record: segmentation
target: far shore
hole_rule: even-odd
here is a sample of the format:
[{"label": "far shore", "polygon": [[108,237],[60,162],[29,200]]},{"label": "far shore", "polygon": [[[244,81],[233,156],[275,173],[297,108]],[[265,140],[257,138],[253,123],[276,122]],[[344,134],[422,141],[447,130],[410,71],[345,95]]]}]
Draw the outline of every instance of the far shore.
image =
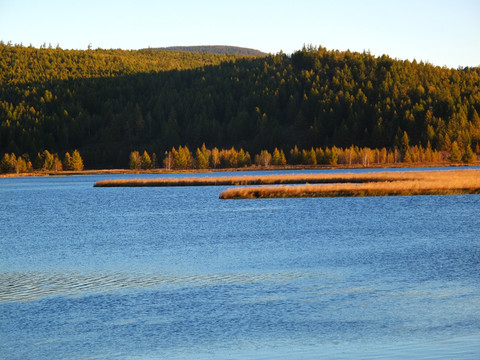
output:
[{"label": "far shore", "polygon": [[67,176],[90,175],[113,175],[146,174],[161,174],[196,173],[234,172],[247,171],[262,171],[303,170],[321,170],[350,169],[384,169],[407,168],[449,167],[454,168],[468,166],[480,166],[480,161],[468,164],[462,163],[439,162],[437,163],[403,163],[381,164],[372,164],[368,166],[364,166],[358,165],[354,166],[342,165],[313,165],[315,166],[303,165],[271,166],[264,167],[255,165],[247,167],[238,168],[196,169],[169,169],[163,168],[144,170],[118,169],[96,169],[77,171],[36,171],[24,173],[12,173],[0,174],[0,177],[21,177],[36,176],[40,177],[45,176]]}]

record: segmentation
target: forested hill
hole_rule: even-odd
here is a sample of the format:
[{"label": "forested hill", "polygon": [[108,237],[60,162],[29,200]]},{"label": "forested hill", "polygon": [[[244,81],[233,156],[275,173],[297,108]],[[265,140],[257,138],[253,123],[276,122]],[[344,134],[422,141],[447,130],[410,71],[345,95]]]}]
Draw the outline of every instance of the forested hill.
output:
[{"label": "forested hill", "polygon": [[220,45],[205,45],[201,46],[177,46],[158,48],[150,48],[156,50],[161,50],[189,52],[207,53],[216,54],[238,55],[253,56],[266,56],[267,54],[261,51],[254,49],[240,47]]},{"label": "forested hill", "polygon": [[89,168],[126,166],[131,150],[145,150],[162,154],[174,146],[185,145],[194,148],[204,143],[210,148],[242,147],[254,154],[262,149],[282,148],[286,152],[296,145],[302,148],[333,146],[346,147],[353,145],[375,148],[399,146],[403,135],[408,134],[409,144],[448,150],[455,140],[463,151],[470,145],[475,150],[480,141],[480,68],[450,69],[426,64],[392,59],[387,56],[375,57],[367,53],[329,51],[323,48],[305,48],[290,55],[281,54],[256,57],[148,50],[133,51],[113,50],[95,50],[79,51],[56,49],[38,49],[0,44],[0,152],[35,155],[44,150],[61,153],[78,148]]}]

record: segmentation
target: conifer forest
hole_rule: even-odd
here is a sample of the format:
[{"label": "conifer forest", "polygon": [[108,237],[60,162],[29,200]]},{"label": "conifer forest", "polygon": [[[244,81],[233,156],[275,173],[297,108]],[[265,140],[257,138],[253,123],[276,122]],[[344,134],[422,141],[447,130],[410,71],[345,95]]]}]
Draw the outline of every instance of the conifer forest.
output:
[{"label": "conifer forest", "polygon": [[404,161],[475,161],[480,151],[480,67],[451,69],[421,62],[393,59],[386,55],[376,57],[367,52],[334,51],[319,47],[306,46],[290,55],[282,53],[258,56],[174,51],[158,49],[128,50],[69,50],[44,46],[37,48],[1,42],[0,47],[0,156],[4,154],[1,172],[11,171],[13,156],[22,168],[42,168],[59,166],[70,169],[126,168],[170,167],[174,168],[261,165],[358,163],[362,164]]}]

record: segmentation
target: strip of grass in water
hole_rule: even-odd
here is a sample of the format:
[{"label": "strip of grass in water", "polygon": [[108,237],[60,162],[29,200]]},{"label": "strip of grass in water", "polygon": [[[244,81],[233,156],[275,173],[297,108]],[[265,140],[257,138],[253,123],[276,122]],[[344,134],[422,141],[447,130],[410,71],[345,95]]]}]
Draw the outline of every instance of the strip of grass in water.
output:
[{"label": "strip of grass in water", "polygon": [[133,179],[103,180],[95,183],[94,187],[158,187],[181,186],[212,186],[245,185],[261,185],[284,184],[303,184],[307,183],[314,184],[352,183],[387,181],[399,179],[408,179],[412,178],[411,172],[383,172],[381,173],[347,174],[297,174],[275,175],[253,176],[203,177],[194,177],[175,179]]},{"label": "strip of grass in water", "polygon": [[106,180],[97,182],[94,186],[99,187],[180,186],[271,185],[307,184],[303,186],[282,186],[244,187],[225,190],[220,196],[221,199],[242,198],[302,197],[372,196],[421,195],[480,194],[480,170],[444,170],[442,171],[421,171],[385,172],[354,174],[297,174],[254,176],[208,177],[196,177],[176,179],[138,179]]},{"label": "strip of grass in water", "polygon": [[287,187],[280,186],[268,188],[251,188],[229,189],[221,193],[220,199],[245,199],[268,198],[290,198],[313,197],[355,197],[378,196],[403,196],[426,195],[449,195],[472,194],[480,194],[480,188],[470,189],[414,189],[410,190],[406,189],[402,190],[370,189],[341,189],[335,190],[321,189],[317,189],[310,187],[302,187],[292,190]]},{"label": "strip of grass in water", "polygon": [[368,182],[356,184],[347,183],[320,185],[288,186],[279,186],[247,187],[228,189],[221,193],[220,199],[238,199],[271,198],[314,197],[350,197],[373,196],[401,196],[424,195],[447,195],[470,194],[480,194],[480,171],[476,170],[470,170],[460,171],[417,172],[409,172],[409,179],[398,176],[396,180],[386,176],[384,181]]}]

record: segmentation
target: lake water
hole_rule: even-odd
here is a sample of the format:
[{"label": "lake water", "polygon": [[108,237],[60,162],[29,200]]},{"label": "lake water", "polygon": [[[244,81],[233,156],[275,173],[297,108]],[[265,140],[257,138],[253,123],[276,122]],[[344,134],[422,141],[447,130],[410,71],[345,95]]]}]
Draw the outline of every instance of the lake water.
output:
[{"label": "lake water", "polygon": [[129,176],[89,176],[24,178],[0,178],[0,358],[5,359],[399,359],[480,359],[480,195],[395,197],[230,200],[219,200],[218,196],[225,187],[125,188],[93,188],[95,181]]}]

